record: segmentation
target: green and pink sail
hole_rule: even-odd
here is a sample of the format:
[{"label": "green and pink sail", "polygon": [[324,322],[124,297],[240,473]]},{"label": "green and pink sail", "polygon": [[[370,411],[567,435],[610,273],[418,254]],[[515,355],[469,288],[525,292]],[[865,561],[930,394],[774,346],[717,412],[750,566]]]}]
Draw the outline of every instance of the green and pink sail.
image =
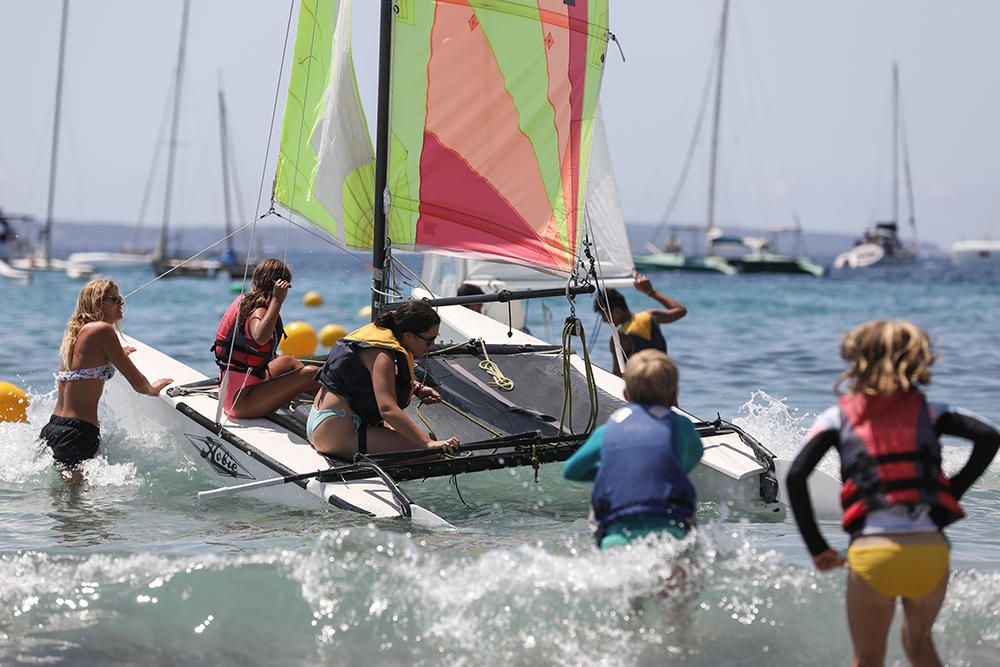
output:
[{"label": "green and pink sail", "polygon": [[[570,271],[575,259],[585,207],[590,149],[607,44],[607,0],[396,0],[393,14],[388,179],[388,234],[394,247],[516,262],[558,272]],[[300,21],[276,187],[277,199],[353,248],[371,247],[371,206],[358,198],[375,187],[370,144],[360,109],[352,68],[336,67],[337,62],[350,64],[349,40],[339,24],[335,33],[326,21],[337,2],[306,2]],[[306,90],[306,77],[322,79],[323,91]],[[331,41],[315,46],[328,31]],[[348,129],[349,141],[334,135]],[[350,16],[343,5],[336,13]]]}]

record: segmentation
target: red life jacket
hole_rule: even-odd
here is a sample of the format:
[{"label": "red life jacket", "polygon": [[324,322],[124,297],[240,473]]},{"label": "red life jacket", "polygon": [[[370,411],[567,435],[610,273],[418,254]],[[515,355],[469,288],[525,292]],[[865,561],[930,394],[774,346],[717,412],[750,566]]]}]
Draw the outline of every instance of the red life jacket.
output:
[{"label": "red life jacket", "polygon": [[839,451],[841,459],[843,526],[848,533],[860,531],[869,512],[897,505],[927,504],[931,507],[930,516],[938,527],[943,527],[963,517],[964,513],[950,489],[950,482],[941,469],[941,446],[934,431],[924,395],[919,390],[885,396],[851,394],[840,397],[841,422]]},{"label": "red life jacket", "polygon": [[230,370],[253,375],[260,378],[266,378],[267,366],[276,355],[278,345],[284,336],[284,331],[280,315],[277,321],[270,341],[263,345],[258,344],[248,337],[244,330],[245,326],[237,326],[240,302],[245,295],[239,295],[228,307],[219,324],[215,342],[211,348],[215,355],[216,362],[223,371]]}]

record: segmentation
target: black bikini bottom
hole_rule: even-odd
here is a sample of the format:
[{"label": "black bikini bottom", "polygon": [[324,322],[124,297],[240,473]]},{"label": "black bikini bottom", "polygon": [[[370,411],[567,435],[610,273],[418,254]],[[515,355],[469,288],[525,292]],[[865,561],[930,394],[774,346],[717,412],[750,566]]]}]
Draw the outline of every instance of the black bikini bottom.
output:
[{"label": "black bikini bottom", "polygon": [[61,417],[53,415],[40,432],[40,436],[52,450],[54,458],[58,462],[67,466],[75,465],[96,455],[100,441],[100,431],[98,426],[78,419]]}]

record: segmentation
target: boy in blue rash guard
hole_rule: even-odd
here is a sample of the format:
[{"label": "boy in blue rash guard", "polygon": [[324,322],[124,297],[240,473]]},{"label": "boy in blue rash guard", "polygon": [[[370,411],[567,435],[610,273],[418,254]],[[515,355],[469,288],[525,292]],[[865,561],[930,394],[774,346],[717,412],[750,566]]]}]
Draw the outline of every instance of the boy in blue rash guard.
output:
[{"label": "boy in blue rash guard", "polygon": [[598,525],[596,537],[600,549],[622,545],[652,533],[667,532],[677,538],[683,538],[694,524],[696,501],[695,489],[687,476],[702,458],[703,447],[692,422],[670,409],[677,403],[678,371],[673,361],[663,352],[649,349],[638,352],[627,361],[624,374],[624,397],[630,403],[610,415],[608,422],[598,428],[564,465],[563,476],[572,481],[595,481],[591,502]]}]

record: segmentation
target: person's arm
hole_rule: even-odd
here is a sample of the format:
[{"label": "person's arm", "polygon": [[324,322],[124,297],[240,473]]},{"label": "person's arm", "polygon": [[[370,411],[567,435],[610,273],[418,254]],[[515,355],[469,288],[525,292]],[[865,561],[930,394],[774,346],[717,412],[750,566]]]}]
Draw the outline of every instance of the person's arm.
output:
[{"label": "person's arm", "polygon": [[[615,350],[614,337],[612,336],[609,340],[609,350],[611,355],[612,361],[612,371],[615,376],[622,377],[622,371],[619,365],[618,361],[618,357]],[[623,344],[624,347],[624,341]]]},{"label": "person's arm", "polygon": [[989,466],[1000,448],[1000,433],[989,424],[973,415],[963,411],[949,410],[940,415],[935,424],[935,430],[938,435],[949,435],[971,440],[973,444],[972,453],[963,468],[950,479],[951,491],[959,499],[985,471]]},{"label": "person's arm", "polygon": [[247,334],[256,344],[261,345],[268,343],[271,339],[280,314],[280,310],[291,285],[288,281],[278,279],[275,283],[270,299],[266,308],[255,309],[248,318],[246,325]]},{"label": "person's arm", "polygon": [[820,532],[816,520],[807,485],[807,479],[829,449],[836,446],[839,440],[839,432],[833,429],[824,429],[812,436],[803,446],[794,460],[788,472],[785,482],[791,507],[800,532],[810,553],[821,570],[829,567],[822,567],[818,559],[833,551]]},{"label": "person's arm", "polygon": [[634,278],[634,285],[636,289],[645,295],[652,298],[662,305],[664,309],[652,309],[648,311],[657,324],[671,323],[684,317],[687,313],[686,307],[678,301],[654,289],[651,282],[646,275],[635,273]]},{"label": "person's arm", "polygon": [[603,425],[598,427],[565,463],[562,472],[564,478],[573,481],[585,482],[594,480],[599,469],[603,444],[603,434],[605,427]]},{"label": "person's arm", "polygon": [[416,425],[397,403],[395,388],[396,365],[391,352],[371,349],[362,351],[360,358],[371,374],[372,384],[380,415],[397,433],[421,447],[453,447],[458,445],[458,439],[453,437],[442,441],[434,441],[428,433]]},{"label": "person's arm", "polygon": [[138,393],[151,396],[155,396],[164,388],[174,381],[168,378],[162,378],[151,383],[128,357],[133,349],[123,347],[112,325],[100,322],[98,330],[93,334],[103,352],[107,355],[108,359]]}]

